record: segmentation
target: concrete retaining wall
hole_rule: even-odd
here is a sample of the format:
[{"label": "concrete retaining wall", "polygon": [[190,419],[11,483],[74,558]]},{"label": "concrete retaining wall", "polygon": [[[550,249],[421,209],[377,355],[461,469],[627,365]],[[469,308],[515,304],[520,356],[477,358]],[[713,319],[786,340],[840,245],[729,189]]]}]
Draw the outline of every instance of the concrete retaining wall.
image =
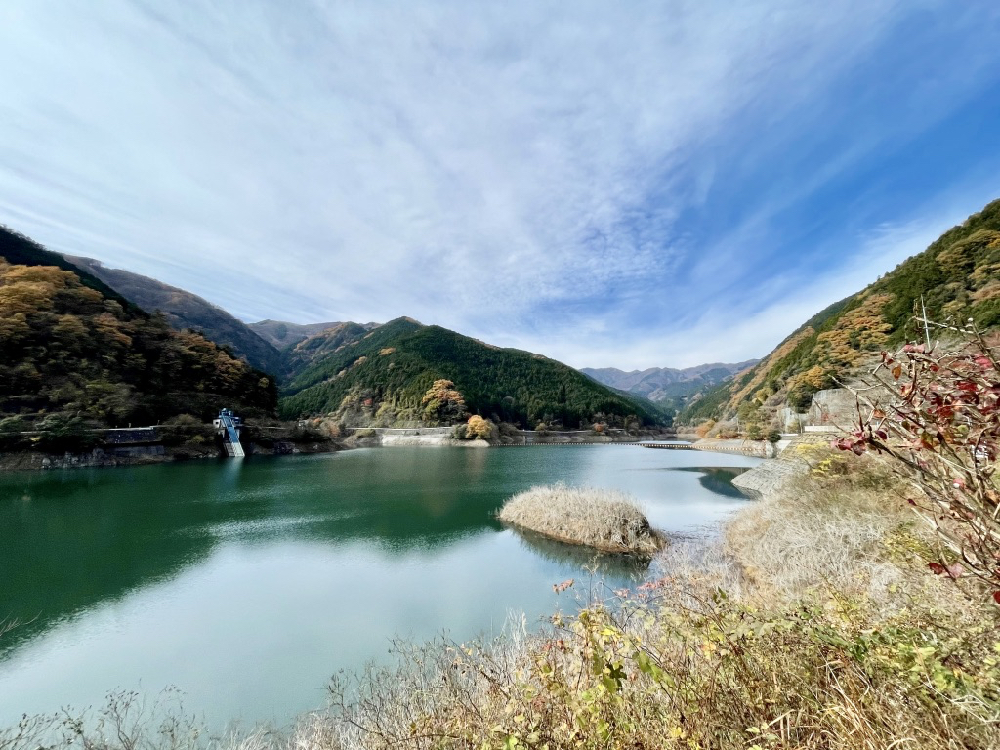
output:
[{"label": "concrete retaining wall", "polygon": [[761,440],[705,438],[695,442],[691,445],[691,449],[719,452],[736,453],[744,455],[768,458],[774,456],[774,449],[770,442]]},{"label": "concrete retaining wall", "polygon": [[857,415],[856,396],[846,389],[828,389],[819,391],[814,394],[811,407],[808,413],[808,424],[814,426],[828,426],[848,429],[857,421]]},{"label": "concrete retaining wall", "polygon": [[450,430],[447,434],[435,435],[393,435],[385,434],[381,435],[380,442],[383,447],[417,446],[434,447],[454,446],[459,447],[489,447],[489,443],[482,439],[468,440],[457,440],[450,438]]}]

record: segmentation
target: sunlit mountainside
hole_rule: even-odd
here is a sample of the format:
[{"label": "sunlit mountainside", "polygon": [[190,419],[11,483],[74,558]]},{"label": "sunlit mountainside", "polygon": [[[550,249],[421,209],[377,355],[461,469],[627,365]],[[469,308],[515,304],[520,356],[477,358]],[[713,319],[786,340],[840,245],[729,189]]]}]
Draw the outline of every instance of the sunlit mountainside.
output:
[{"label": "sunlit mountainside", "polygon": [[910,258],[861,291],[821,311],[794,331],[757,365],[729,383],[718,386],[693,403],[680,415],[686,421],[726,417],[742,410],[746,417],[757,419],[785,404],[800,410],[809,407],[813,394],[848,377],[866,357],[920,334],[912,319],[922,298],[930,319],[963,322],[971,318],[984,329],[1000,324],[1000,200],[996,200],[955,228],[946,231],[924,251]]}]

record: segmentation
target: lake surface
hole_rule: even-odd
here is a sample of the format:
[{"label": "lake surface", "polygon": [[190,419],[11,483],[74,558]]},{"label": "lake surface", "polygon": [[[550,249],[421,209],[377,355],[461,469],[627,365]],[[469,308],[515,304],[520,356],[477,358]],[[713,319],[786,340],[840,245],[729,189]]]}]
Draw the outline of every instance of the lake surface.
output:
[{"label": "lake surface", "polygon": [[[22,624],[0,638],[0,726],[13,725],[22,714],[101,705],[107,691],[124,687],[153,695],[170,685],[183,691],[185,707],[218,728],[230,721],[287,723],[297,714],[324,705],[327,681],[339,668],[358,669],[370,660],[386,660],[393,637],[428,640],[445,632],[458,641],[501,631],[510,612],[523,612],[531,624],[556,611],[576,608],[572,593],[634,585],[646,575],[643,566],[623,558],[595,558],[583,549],[523,536],[499,524],[492,515],[510,495],[536,484],[557,482],[623,489],[641,501],[654,527],[681,534],[699,531],[744,503],[728,480],[760,459],[695,451],[653,450],[612,444],[497,449],[419,448],[363,449],[328,455],[197,462],[114,469],[76,470],[0,476],[0,619]],[[556,595],[552,585],[570,577],[578,581],[570,592]]]}]

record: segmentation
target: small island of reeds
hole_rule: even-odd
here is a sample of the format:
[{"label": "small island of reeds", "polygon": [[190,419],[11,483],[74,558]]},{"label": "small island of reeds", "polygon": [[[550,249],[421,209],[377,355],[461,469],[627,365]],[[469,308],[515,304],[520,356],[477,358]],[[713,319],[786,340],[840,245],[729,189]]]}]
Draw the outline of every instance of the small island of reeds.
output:
[{"label": "small island of reeds", "polygon": [[496,515],[500,520],[513,526],[523,528],[566,543],[589,546],[603,552],[622,553],[651,556],[664,546],[664,538],[652,529],[645,515],[632,497],[620,491],[596,488],[572,487],[560,484],[533,487],[510,498]]}]

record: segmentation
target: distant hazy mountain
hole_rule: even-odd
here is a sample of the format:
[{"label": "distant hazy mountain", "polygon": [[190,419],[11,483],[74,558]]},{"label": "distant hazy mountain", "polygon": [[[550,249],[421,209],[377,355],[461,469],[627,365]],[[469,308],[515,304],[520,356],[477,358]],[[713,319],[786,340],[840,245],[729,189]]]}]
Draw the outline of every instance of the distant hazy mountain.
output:
[{"label": "distant hazy mountain", "polygon": [[224,310],[191,293],[142,275],[118,269],[107,268],[99,261],[89,258],[65,255],[68,262],[99,279],[116,292],[148,312],[161,311],[172,327],[178,330],[189,329],[201,332],[210,340],[229,349],[254,367],[275,375],[282,374],[281,356],[276,348],[259,336],[245,324]]},{"label": "distant hazy mountain", "polygon": [[626,372],[615,368],[582,368],[581,372],[608,386],[642,396],[656,402],[677,407],[683,406],[687,399],[701,390],[724,382],[737,373],[757,364],[759,360],[753,359],[738,363],[710,363],[682,369],[670,368],[651,368]]},{"label": "distant hazy mountain", "polygon": [[251,330],[278,350],[286,349],[328,329],[344,324],[336,321],[306,324],[298,324],[289,322],[267,319],[248,324]]}]

